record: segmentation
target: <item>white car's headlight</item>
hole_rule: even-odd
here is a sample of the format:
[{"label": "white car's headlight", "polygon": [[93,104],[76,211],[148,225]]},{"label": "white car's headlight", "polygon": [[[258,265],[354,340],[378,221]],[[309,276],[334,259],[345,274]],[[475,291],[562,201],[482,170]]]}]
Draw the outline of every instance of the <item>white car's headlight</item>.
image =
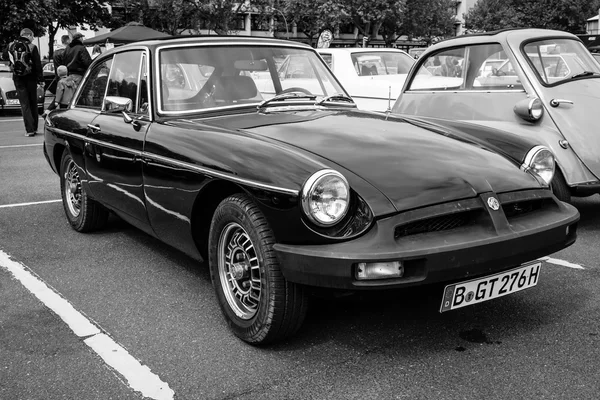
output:
[{"label": "white car's headlight", "polygon": [[536,146],[530,150],[527,154],[523,165],[523,169],[531,171],[541,178],[548,186],[550,185],[555,171],[555,161],[553,153],[545,146]]},{"label": "white car's headlight", "polygon": [[346,214],[348,210],[350,201],[350,189],[347,181],[342,174],[334,170],[327,169],[316,172],[308,178],[303,187],[301,201],[303,210],[306,216],[315,224],[322,227],[328,227],[333,225],[340,221]]}]

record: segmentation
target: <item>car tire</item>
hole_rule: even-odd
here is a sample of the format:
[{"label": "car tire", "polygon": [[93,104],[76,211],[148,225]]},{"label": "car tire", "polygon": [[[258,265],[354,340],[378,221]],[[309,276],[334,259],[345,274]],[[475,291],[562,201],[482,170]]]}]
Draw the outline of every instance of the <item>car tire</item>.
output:
[{"label": "car tire", "polygon": [[308,296],[304,287],[287,281],[283,276],[274,250],[275,238],[264,215],[251,199],[245,194],[235,194],[224,199],[217,208],[212,219],[209,235],[209,264],[212,281],[220,307],[231,330],[241,339],[252,344],[267,344],[293,335],[300,327],[305,317],[308,306]]},{"label": "car tire", "polygon": [[61,197],[67,219],[72,227],[79,232],[89,232],[103,228],[106,224],[109,215],[109,211],[101,205],[89,197],[81,182],[79,166],[77,166],[68,150],[65,150],[62,156],[60,172]]},{"label": "car tire", "polygon": [[571,191],[560,169],[557,168],[554,175],[551,185],[552,192],[559,200],[567,203],[571,203]]}]

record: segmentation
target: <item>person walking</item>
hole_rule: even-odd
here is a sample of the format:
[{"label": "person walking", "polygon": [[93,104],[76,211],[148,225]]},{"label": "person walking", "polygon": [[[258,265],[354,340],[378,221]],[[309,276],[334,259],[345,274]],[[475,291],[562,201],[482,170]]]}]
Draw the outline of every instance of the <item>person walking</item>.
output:
[{"label": "person walking", "polygon": [[48,108],[44,113],[44,117],[52,110],[57,108],[64,109],[68,108],[69,103],[73,97],[77,87],[77,85],[71,76],[68,75],[68,71],[66,66],[61,65],[57,69],[58,74],[60,78],[59,82],[57,84],[56,94],[55,98]]},{"label": "person walking", "polygon": [[39,52],[36,46],[32,43],[34,35],[30,29],[25,28],[20,31],[20,37],[9,44],[3,54],[4,58],[9,60],[13,76],[13,80],[17,93],[21,108],[26,131],[25,136],[31,137],[37,134],[39,118],[38,111],[37,93],[39,85],[44,86],[42,66]]},{"label": "person walking", "polygon": [[71,76],[78,86],[87,70],[92,61],[91,57],[84,45],[82,41],[84,37],[83,33],[78,32],[73,35],[71,42],[65,49],[61,62],[61,65],[65,65],[67,67],[69,76]]},{"label": "person walking", "polygon": [[53,56],[54,70],[58,81],[58,75],[57,71],[59,66],[61,65],[65,65],[63,62],[64,57],[64,53],[66,49],[69,45],[71,41],[71,38],[67,35],[62,35],[61,38],[62,47],[55,50]]}]

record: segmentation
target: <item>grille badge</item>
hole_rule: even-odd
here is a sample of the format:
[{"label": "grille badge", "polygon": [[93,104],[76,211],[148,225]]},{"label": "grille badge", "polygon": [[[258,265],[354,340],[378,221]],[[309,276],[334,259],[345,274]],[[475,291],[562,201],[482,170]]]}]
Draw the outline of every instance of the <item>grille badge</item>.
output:
[{"label": "grille badge", "polygon": [[489,197],[487,200],[488,207],[495,211],[497,211],[500,207],[500,205],[498,201],[495,197]]}]

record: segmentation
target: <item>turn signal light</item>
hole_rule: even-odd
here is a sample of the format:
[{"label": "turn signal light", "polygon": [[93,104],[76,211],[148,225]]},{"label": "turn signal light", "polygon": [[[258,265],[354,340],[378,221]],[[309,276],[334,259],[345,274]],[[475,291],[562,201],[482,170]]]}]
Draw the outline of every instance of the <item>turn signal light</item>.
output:
[{"label": "turn signal light", "polygon": [[356,276],[358,280],[369,280],[380,279],[399,278],[404,275],[404,267],[402,261],[390,261],[388,262],[358,263],[356,270]]}]

